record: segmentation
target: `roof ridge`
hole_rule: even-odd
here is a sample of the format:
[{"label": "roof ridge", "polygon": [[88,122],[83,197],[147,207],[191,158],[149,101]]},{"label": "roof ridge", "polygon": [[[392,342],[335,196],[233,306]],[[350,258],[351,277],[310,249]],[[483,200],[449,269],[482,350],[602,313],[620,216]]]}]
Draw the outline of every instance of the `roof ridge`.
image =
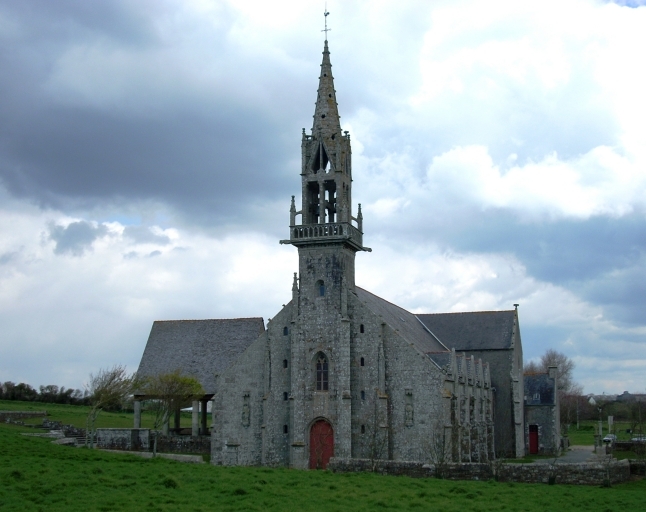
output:
[{"label": "roof ridge", "polygon": [[512,313],[516,311],[513,309],[511,310],[497,310],[475,311],[448,312],[424,313],[414,313],[416,316],[421,315],[435,316],[444,315],[451,315],[470,314],[474,314],[497,313]]},{"label": "roof ridge", "polygon": [[154,322],[187,322],[210,321],[224,321],[247,320],[259,320],[264,321],[263,317],[238,317],[234,318],[211,318],[201,319],[197,318],[193,319],[174,319],[158,320],[154,320]]}]

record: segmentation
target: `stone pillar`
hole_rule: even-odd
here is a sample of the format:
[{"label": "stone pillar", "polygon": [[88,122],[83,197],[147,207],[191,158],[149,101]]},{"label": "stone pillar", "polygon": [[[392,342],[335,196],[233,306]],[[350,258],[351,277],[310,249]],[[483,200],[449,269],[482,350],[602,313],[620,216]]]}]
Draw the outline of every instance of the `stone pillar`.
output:
[{"label": "stone pillar", "polygon": [[201,400],[201,435],[207,435],[208,430],[207,429],[207,406],[208,400]]},{"label": "stone pillar", "polygon": [[351,418],[352,407],[350,373],[351,359],[350,348],[351,338],[351,324],[349,318],[345,318],[341,320],[341,336],[339,340],[337,376],[337,382],[341,392],[341,398],[338,411],[338,418],[336,432],[334,432],[334,453],[336,457],[348,458],[352,457]]},{"label": "stone pillar", "polygon": [[195,399],[192,403],[192,436],[195,437],[199,435],[199,402]]},{"label": "stone pillar", "polygon": [[139,400],[134,400],[133,404],[134,406],[134,423],[133,427],[139,429],[137,428],[141,428],[141,401]]},{"label": "stone pillar", "polygon": [[319,183],[319,224],[326,224],[325,193],[325,184],[322,180]]}]

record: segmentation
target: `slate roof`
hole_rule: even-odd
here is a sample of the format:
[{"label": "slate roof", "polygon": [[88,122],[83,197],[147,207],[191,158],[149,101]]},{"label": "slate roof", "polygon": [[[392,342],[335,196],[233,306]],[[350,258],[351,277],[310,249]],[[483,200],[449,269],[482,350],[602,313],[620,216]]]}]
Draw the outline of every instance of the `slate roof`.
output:
[{"label": "slate roof", "polygon": [[448,368],[451,362],[451,352],[432,352],[427,354],[429,358],[437,364],[441,368]]},{"label": "slate roof", "polygon": [[447,348],[440,343],[422,324],[415,315],[361,288],[357,287],[355,289],[358,297],[370,310],[382,317],[387,324],[392,328],[398,331],[401,336],[416,347],[420,351],[424,354],[447,351]]},{"label": "slate roof", "polygon": [[555,383],[554,379],[550,378],[548,374],[543,373],[541,374],[530,374],[524,376],[524,390],[526,399],[525,404],[528,405],[555,405]]},{"label": "slate roof", "polygon": [[512,337],[515,319],[515,309],[506,311],[490,311],[455,313],[421,314],[415,316],[445,345],[458,351],[508,349],[512,346]]},{"label": "slate roof", "polygon": [[137,373],[141,376],[152,376],[179,370],[184,374],[193,376],[199,380],[207,394],[215,393],[215,373],[223,371],[233,363],[242,352],[257,339],[264,330],[264,323],[261,317],[254,318],[154,321]]}]

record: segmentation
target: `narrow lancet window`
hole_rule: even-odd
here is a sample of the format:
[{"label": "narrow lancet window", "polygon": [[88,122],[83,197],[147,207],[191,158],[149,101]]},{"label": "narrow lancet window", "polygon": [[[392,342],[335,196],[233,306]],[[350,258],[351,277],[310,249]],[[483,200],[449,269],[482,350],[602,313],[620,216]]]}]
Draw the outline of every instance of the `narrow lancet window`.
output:
[{"label": "narrow lancet window", "polygon": [[327,357],[323,354],[319,354],[316,364],[316,387],[317,391],[328,391],[328,361]]}]

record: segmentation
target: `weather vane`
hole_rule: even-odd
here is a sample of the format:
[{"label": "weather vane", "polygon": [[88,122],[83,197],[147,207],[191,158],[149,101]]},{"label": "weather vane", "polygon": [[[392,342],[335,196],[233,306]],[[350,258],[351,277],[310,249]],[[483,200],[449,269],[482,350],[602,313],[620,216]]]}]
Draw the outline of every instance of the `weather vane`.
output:
[{"label": "weather vane", "polygon": [[327,28],[327,17],[329,14],[329,12],[327,10],[327,6],[326,4],[324,14],[325,26],[324,30],[321,31],[325,32],[325,39],[327,42],[327,32],[332,30]]}]

